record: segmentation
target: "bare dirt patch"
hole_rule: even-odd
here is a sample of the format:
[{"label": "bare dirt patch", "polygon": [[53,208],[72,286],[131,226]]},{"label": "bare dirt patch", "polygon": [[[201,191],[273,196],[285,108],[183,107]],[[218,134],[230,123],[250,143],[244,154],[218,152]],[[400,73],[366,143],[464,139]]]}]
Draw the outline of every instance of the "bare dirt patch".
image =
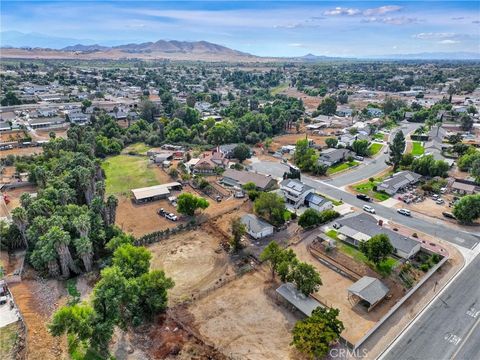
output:
[{"label": "bare dirt patch", "polygon": [[24,280],[20,283],[12,284],[10,287],[18,307],[25,320],[28,329],[27,334],[28,349],[27,350],[27,359],[37,359],[41,360],[58,359],[68,359],[66,337],[55,337],[51,336],[47,329],[46,325],[49,321],[51,316],[62,301],[62,297],[65,296],[65,290],[63,286],[60,282],[53,280],[44,281],[30,280]]},{"label": "bare dirt patch", "polygon": [[[299,133],[297,134],[288,134],[274,137],[271,145],[271,150],[275,151],[279,150],[282,146],[289,145],[295,145],[298,140],[305,139],[305,133]],[[321,136],[313,134],[308,134],[308,138],[314,141],[316,145],[325,146],[325,140],[329,136]]]},{"label": "bare dirt patch", "polygon": [[289,87],[284,90],[281,93],[291,97],[297,98],[302,100],[305,108],[307,110],[313,111],[317,109],[318,106],[322,100],[322,97],[320,97],[310,96],[300,91],[293,87]]},{"label": "bare dirt patch", "polygon": [[229,256],[221,246],[222,239],[221,235],[208,232],[202,229],[178,234],[148,247],[152,254],[152,260],[151,265],[152,269],[163,269],[167,276],[171,277],[175,283],[175,287],[170,291],[169,302],[173,304],[185,300],[190,299],[200,292],[218,284],[225,280],[235,272],[229,262]]},{"label": "bare dirt patch", "polygon": [[192,304],[188,309],[195,318],[194,325],[201,335],[214,344],[224,354],[235,358],[250,359],[299,359],[299,354],[290,346],[291,338],[291,330],[297,319],[293,314],[283,307],[276,304],[271,296],[267,294],[271,286],[268,274],[259,271],[245,275],[240,278],[229,283],[200,300]]},{"label": "bare dirt patch", "polygon": [[26,147],[24,148],[17,148],[6,150],[1,150],[0,153],[0,158],[5,158],[9,155],[24,156],[31,155],[40,154],[44,151],[42,147]]}]

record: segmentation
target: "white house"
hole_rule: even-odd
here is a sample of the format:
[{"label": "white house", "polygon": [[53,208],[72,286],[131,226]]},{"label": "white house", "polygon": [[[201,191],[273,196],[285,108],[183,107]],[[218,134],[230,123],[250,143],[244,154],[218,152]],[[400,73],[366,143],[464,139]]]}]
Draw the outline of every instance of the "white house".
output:
[{"label": "white house", "polygon": [[314,188],[310,186],[304,184],[300,181],[295,179],[284,179],[280,184],[280,189],[282,194],[285,199],[286,203],[290,205],[296,209],[305,204],[305,200],[307,195],[314,192]]},{"label": "white house", "polygon": [[251,236],[256,239],[260,239],[272,235],[274,231],[274,227],[268,223],[260,219],[256,216],[252,214],[247,214],[241,217],[241,222],[245,225],[247,233]]}]

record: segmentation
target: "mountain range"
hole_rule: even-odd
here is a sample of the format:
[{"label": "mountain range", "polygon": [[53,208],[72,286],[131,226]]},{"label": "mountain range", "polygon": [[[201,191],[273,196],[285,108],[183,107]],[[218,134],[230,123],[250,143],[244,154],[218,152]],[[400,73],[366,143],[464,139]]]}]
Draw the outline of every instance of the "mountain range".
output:
[{"label": "mountain range", "polygon": [[[37,33],[24,33],[13,31],[0,32],[0,45],[2,49],[1,57],[6,58],[49,59],[79,59],[83,60],[104,59],[132,59],[155,60],[160,59],[183,60],[218,61],[290,61],[313,62],[327,61],[345,59],[341,57],[318,56],[313,54],[309,54],[298,57],[281,57],[273,58],[257,56],[205,41],[191,41],[161,40],[154,42],[133,43],[123,44],[119,41],[112,41],[107,44],[97,44],[87,38],[83,40],[50,36]],[[460,52],[455,53],[445,52],[439,53],[399,54],[375,56],[362,56],[361,59],[384,60],[480,60],[480,53]],[[355,59],[353,56],[347,59]]]}]

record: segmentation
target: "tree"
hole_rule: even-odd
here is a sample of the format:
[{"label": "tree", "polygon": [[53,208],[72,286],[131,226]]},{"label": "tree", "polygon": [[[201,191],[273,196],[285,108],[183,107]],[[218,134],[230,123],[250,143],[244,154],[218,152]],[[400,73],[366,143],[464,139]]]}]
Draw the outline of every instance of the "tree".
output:
[{"label": "tree", "polygon": [[3,106],[9,106],[20,105],[22,102],[16,95],[14,92],[10,91],[8,91],[2,99],[0,103]]},{"label": "tree", "polygon": [[387,235],[385,234],[378,234],[370,238],[368,241],[360,242],[359,250],[366,256],[368,260],[372,261],[376,265],[378,265],[388,257],[394,250]]},{"label": "tree", "polygon": [[331,344],[339,339],[340,335],[344,329],[344,325],[338,318],[339,310],[334,308],[326,309],[321,307],[317,307],[308,318],[298,321],[295,325],[292,331],[293,338],[292,343],[298,350],[312,358],[324,358],[328,353]]},{"label": "tree", "polygon": [[287,276],[287,279],[295,284],[298,290],[306,296],[317,291],[319,287],[322,283],[319,272],[312,265],[303,262],[295,263],[290,272]]},{"label": "tree", "polygon": [[26,248],[28,249],[28,241],[26,235],[26,231],[28,224],[28,220],[27,211],[22,207],[18,207],[12,210],[12,218],[13,222],[20,232],[23,241]]},{"label": "tree", "polygon": [[390,154],[389,162],[393,165],[394,171],[396,171],[401,162],[403,153],[406,145],[405,138],[403,133],[400,129],[395,135],[393,142],[389,144]]},{"label": "tree", "polygon": [[325,97],[319,105],[318,105],[317,109],[321,115],[334,115],[336,111],[337,107],[336,100],[333,98],[329,97]]},{"label": "tree", "polygon": [[326,145],[330,148],[334,148],[336,147],[338,143],[338,139],[336,138],[327,138],[325,141]]},{"label": "tree", "polygon": [[92,106],[92,102],[88,99],[86,99],[82,101],[82,105],[81,109],[83,113],[85,113],[87,108],[90,108],[88,107]]},{"label": "tree", "polygon": [[473,195],[468,195],[461,198],[456,204],[453,209],[453,213],[457,220],[465,224],[471,224],[476,219],[480,218],[480,194]]},{"label": "tree", "polygon": [[136,247],[130,244],[124,244],[115,250],[112,261],[113,265],[119,268],[126,279],[138,277],[148,272],[150,265],[151,255],[149,251],[143,247]]},{"label": "tree", "polygon": [[461,125],[462,130],[466,131],[470,131],[473,127],[474,122],[472,117],[465,113],[465,114],[462,115],[460,119]]},{"label": "tree", "polygon": [[74,243],[76,251],[81,258],[83,262],[86,272],[90,272],[92,269],[93,248],[92,243],[88,237],[84,236],[74,240]]},{"label": "tree", "polygon": [[177,203],[177,211],[185,215],[190,216],[194,216],[196,209],[206,209],[209,205],[208,201],[202,197],[198,197],[192,194],[188,193],[183,193],[178,196]]},{"label": "tree", "polygon": [[285,223],[285,215],[286,209],[284,199],[280,196],[274,193],[266,193],[262,192],[254,202],[254,211],[260,216],[268,221],[275,226],[279,226]]},{"label": "tree", "polygon": [[411,153],[406,153],[402,155],[402,158],[400,162],[400,165],[404,167],[408,167],[412,164],[415,159],[415,156]]},{"label": "tree", "polygon": [[275,274],[277,267],[281,260],[281,252],[283,251],[275,241],[271,241],[264,249],[260,255],[260,259],[263,263],[263,261],[267,261],[270,263],[270,267],[273,281]]},{"label": "tree", "polygon": [[236,217],[231,220],[231,227],[232,237],[231,244],[234,251],[240,250],[242,246],[241,241],[242,236],[246,233],[246,228],[245,224],[242,223],[240,218]]},{"label": "tree", "polygon": [[93,331],[92,325],[94,316],[95,314],[93,309],[88,303],[81,303],[68,306],[63,306],[54,314],[51,321],[48,325],[49,332],[54,336],[60,336],[64,334],[74,335],[77,340],[84,341],[91,338]]},{"label": "tree", "polygon": [[321,217],[320,212],[314,209],[310,208],[309,208],[302,214],[300,216],[298,220],[298,225],[302,227],[303,228],[307,228],[315,226],[320,224]]},{"label": "tree", "polygon": [[250,157],[251,151],[250,153],[250,149],[247,145],[243,144],[238,144],[233,150],[233,154],[234,158],[238,159],[241,164],[245,159],[246,159]]},{"label": "tree", "polygon": [[313,148],[310,147],[307,139],[299,139],[296,144],[294,156],[294,160],[296,164],[301,170],[306,171],[312,171],[317,163],[318,159],[318,156]]},{"label": "tree", "polygon": [[480,157],[479,159],[475,159],[472,163],[470,171],[471,175],[475,178],[475,180],[479,185],[480,183]]},{"label": "tree", "polygon": [[148,100],[143,100],[140,104],[140,114],[141,118],[150,123],[152,123],[155,121],[155,117],[159,115],[159,110],[158,106],[153,103],[152,101]]},{"label": "tree", "polygon": [[355,140],[352,144],[352,148],[355,153],[360,156],[367,156],[369,153],[368,146],[369,148],[369,141],[367,140]]}]

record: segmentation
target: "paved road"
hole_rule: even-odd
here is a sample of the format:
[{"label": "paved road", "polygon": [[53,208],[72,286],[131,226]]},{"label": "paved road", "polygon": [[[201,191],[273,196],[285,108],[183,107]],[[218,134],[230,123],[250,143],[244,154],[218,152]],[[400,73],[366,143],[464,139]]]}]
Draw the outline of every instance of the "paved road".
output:
[{"label": "paved road", "polygon": [[[385,149],[383,149],[380,155],[373,159],[365,159],[363,163],[356,168],[339,175],[333,178],[324,181],[338,187],[345,186],[368,178],[373,177],[388,168],[388,166],[385,161],[388,159],[389,155],[384,153]],[[402,130],[405,136],[414,131],[422,124],[419,123],[403,123],[400,128],[393,130],[388,138],[392,140],[398,130]]]},{"label": "paved road", "polygon": [[[463,247],[470,249],[474,248],[480,241],[480,236],[477,234],[461,231],[455,228],[446,226],[443,222],[439,221],[431,222],[412,216],[408,217],[398,214],[396,210],[376,203],[377,204],[369,204],[375,208],[376,214],[384,218],[411,228],[416,229],[435,237],[439,237],[445,240]],[[356,207],[361,208],[365,203],[364,201],[357,199],[355,195],[342,190],[330,184],[306,175],[302,175],[302,181],[306,184],[315,188],[321,193],[334,198],[342,200]],[[282,177],[284,173],[289,171],[288,166],[279,162],[275,162],[259,161],[251,165],[253,170],[263,174],[270,174],[274,177]]]},{"label": "paved road", "polygon": [[449,359],[462,360],[469,360],[480,359],[480,290],[478,274],[480,273],[480,257],[477,257],[459,276],[427,310],[417,321],[399,340],[382,359],[387,360],[445,360]]}]

